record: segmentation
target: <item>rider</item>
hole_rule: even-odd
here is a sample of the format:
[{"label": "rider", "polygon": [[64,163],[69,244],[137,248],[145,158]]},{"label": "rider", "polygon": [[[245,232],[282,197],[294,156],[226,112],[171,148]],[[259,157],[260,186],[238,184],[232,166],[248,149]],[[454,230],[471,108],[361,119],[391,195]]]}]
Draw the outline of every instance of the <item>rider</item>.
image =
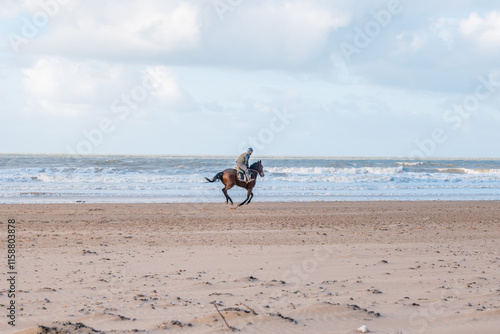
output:
[{"label": "rider", "polygon": [[237,167],[244,171],[245,178],[246,182],[247,183],[251,182],[251,175],[249,170],[248,169],[249,158],[253,152],[253,148],[248,148],[247,152],[244,153],[239,156],[236,162]]}]

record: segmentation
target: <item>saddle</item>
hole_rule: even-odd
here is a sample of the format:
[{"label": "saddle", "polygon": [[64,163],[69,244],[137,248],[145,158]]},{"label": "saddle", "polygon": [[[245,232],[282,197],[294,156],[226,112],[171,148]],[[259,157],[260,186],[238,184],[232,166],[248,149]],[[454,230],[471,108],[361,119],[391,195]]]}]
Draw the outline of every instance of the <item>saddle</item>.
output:
[{"label": "saddle", "polygon": [[[239,181],[245,182],[245,172],[243,170],[236,166],[235,168],[237,172],[237,177]],[[254,180],[253,176],[251,175],[250,174],[250,179],[251,181]]]}]

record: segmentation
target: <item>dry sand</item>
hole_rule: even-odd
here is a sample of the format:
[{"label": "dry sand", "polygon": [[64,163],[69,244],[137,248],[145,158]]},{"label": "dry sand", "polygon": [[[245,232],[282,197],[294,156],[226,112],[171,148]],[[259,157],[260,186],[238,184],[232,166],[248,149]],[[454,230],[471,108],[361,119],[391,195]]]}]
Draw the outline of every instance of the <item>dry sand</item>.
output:
[{"label": "dry sand", "polygon": [[234,210],[223,204],[83,204],[61,205],[0,205],[1,244],[6,245],[7,218],[17,219],[18,272],[17,319],[15,328],[8,327],[5,307],[8,302],[6,269],[0,274],[2,314],[1,333],[53,333],[130,332],[214,333],[229,332],[226,323],[244,333],[357,333],[360,326],[365,325],[374,333],[500,333],[500,202],[316,202],[312,203],[256,203]]}]

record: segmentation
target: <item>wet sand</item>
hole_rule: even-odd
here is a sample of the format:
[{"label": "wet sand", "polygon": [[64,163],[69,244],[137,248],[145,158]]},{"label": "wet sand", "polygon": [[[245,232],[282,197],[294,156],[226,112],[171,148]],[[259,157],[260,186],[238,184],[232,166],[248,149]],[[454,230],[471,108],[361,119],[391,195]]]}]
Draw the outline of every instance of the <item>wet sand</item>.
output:
[{"label": "wet sand", "polygon": [[0,332],[26,333],[49,332],[90,333],[94,330],[117,333],[140,331],[150,332],[215,333],[230,331],[228,326],[250,333],[360,333],[356,330],[364,324],[372,333],[500,333],[500,202],[355,202],[253,203],[233,211],[224,204],[90,204],[0,205],[1,244],[6,245],[8,218],[17,220],[17,315],[15,328],[8,326],[5,308],[8,302],[7,270],[1,270],[0,303],[3,310]]}]

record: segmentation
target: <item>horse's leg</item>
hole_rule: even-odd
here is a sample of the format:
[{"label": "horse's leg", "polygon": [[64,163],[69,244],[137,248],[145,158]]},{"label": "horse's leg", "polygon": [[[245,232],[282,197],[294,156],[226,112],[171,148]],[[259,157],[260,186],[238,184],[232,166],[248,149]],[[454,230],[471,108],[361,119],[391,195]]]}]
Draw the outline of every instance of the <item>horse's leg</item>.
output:
[{"label": "horse's leg", "polygon": [[231,189],[233,187],[227,187],[227,186],[221,190],[223,191],[223,192],[226,197],[226,204],[228,204],[228,199],[231,203],[232,206],[233,204],[233,202],[230,196],[228,195],[227,190]]},{"label": "horse's leg", "polygon": [[221,180],[222,184],[223,182],[224,188],[223,186],[222,191],[226,199],[226,204],[228,204],[229,197],[226,190],[226,182],[224,182],[224,175],[223,173]]},{"label": "horse's leg", "polygon": [[246,200],[239,204],[238,207],[243,205],[249,201],[250,196],[252,192],[252,190],[250,189],[248,189],[247,196]]},{"label": "horse's leg", "polygon": [[250,203],[253,198],[253,191],[251,191],[250,198],[246,204],[249,205],[247,204],[251,204]]},{"label": "horse's leg", "polygon": [[222,188],[222,191],[226,199],[226,204],[228,204],[229,198],[229,197],[225,189],[225,188],[226,187]]},{"label": "horse's leg", "polygon": [[234,184],[228,184],[223,190],[224,193],[226,197],[231,203],[232,206],[233,204],[233,202],[231,198],[228,194],[227,191],[231,189],[232,187],[233,189]]},{"label": "horse's leg", "polygon": [[225,187],[222,190],[226,198],[226,203],[227,205],[229,200],[231,203],[232,206],[233,204],[233,202],[227,191],[234,187],[235,184],[232,176],[230,174],[232,173],[225,173],[229,170],[225,170],[221,180]]}]

